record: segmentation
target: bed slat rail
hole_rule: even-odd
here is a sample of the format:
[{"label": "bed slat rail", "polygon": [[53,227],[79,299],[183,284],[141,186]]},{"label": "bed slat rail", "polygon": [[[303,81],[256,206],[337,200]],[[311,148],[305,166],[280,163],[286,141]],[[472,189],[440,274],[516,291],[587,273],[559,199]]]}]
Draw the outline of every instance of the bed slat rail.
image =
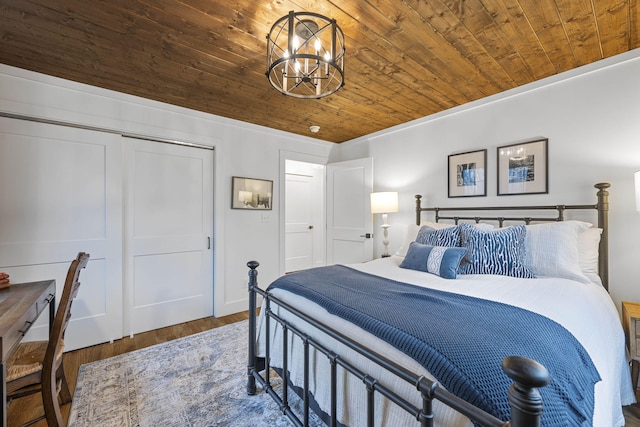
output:
[{"label": "bed slat rail", "polygon": [[[598,227],[602,229],[599,247],[599,274],[603,285],[608,291],[608,252],[608,214],[609,208],[608,193],[609,183],[604,182],[593,185],[599,190],[596,194],[597,200],[596,204],[566,205],[513,206],[495,206],[489,207],[485,206],[461,207],[421,207],[422,195],[416,195],[416,226],[421,224],[421,212],[435,212],[435,222],[442,220],[451,220],[457,225],[460,220],[480,222],[481,221],[497,221],[501,228],[506,221],[516,221],[523,222],[528,225],[532,222],[552,222],[565,220],[565,210],[596,210]],[[529,213],[539,211],[555,211],[555,216],[532,217],[528,216],[516,216],[480,215],[441,215],[441,212],[486,212],[489,211],[520,211]]]},{"label": "bed slat rail", "polygon": [[[503,370],[514,382],[507,393],[511,407],[511,421],[507,422],[500,420],[452,394],[433,381],[410,371],[352,340],[336,330],[313,318],[258,287],[257,278],[258,261],[250,261],[247,265],[249,269],[249,321],[247,385],[247,393],[253,396],[256,392],[256,381],[274,399],[283,413],[297,426],[309,426],[309,389],[308,374],[310,361],[309,347],[315,348],[328,358],[331,368],[331,393],[330,426],[337,426],[337,405],[336,374],[338,365],[362,381],[367,393],[367,420],[369,426],[373,426],[375,416],[374,399],[376,391],[415,417],[422,427],[429,427],[433,425],[432,403],[435,399],[461,413],[482,426],[493,427],[539,427],[543,409],[541,397],[537,389],[549,383],[549,373],[543,366],[533,360],[513,356],[505,358],[502,364]],[[272,302],[276,304],[325,334],[370,360],[383,369],[415,386],[423,402],[420,409],[381,383],[370,373],[365,373],[319,342],[292,323],[270,310]],[[282,398],[273,388],[269,377],[271,355],[269,333],[265,341],[265,359],[258,358],[256,353],[257,335],[257,298],[259,294],[265,299],[265,328],[270,331],[271,319],[283,326],[283,393]],[[302,422],[291,408],[287,397],[288,337],[289,332],[295,334],[304,343],[303,418]]]}]

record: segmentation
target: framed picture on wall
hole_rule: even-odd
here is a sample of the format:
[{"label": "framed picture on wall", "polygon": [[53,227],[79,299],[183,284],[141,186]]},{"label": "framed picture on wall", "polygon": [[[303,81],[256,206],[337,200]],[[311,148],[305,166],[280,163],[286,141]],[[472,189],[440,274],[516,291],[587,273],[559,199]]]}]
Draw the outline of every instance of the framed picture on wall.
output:
[{"label": "framed picture on wall", "polygon": [[233,176],[232,179],[232,209],[272,210],[273,181],[268,180],[240,177]]},{"label": "framed picture on wall", "polygon": [[498,180],[497,195],[534,194],[548,194],[548,139],[542,138],[532,141],[504,146],[497,148],[497,170]]},{"label": "framed picture on wall", "polygon": [[486,173],[487,151],[486,149],[456,154],[448,155],[448,198],[463,197],[486,196]]}]

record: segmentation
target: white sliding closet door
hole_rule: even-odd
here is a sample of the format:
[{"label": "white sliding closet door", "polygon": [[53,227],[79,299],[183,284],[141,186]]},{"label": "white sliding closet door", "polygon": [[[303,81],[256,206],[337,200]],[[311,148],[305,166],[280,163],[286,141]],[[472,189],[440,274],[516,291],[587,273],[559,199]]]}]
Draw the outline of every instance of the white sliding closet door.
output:
[{"label": "white sliding closet door", "polygon": [[213,315],[213,150],[127,138],[123,138],[127,165],[125,215],[125,298],[126,304],[125,333],[136,333]]},{"label": "white sliding closet door", "polygon": [[[57,297],[59,301],[68,267],[79,251],[89,252],[91,257],[87,267],[81,274],[81,287],[72,309],[72,316],[65,340],[65,350],[70,350],[122,337],[122,190],[121,136],[113,134],[15,119],[0,118],[0,270],[7,271],[14,283],[54,278],[57,283]],[[46,339],[48,335],[48,316],[42,315],[29,333],[27,339]]]}]

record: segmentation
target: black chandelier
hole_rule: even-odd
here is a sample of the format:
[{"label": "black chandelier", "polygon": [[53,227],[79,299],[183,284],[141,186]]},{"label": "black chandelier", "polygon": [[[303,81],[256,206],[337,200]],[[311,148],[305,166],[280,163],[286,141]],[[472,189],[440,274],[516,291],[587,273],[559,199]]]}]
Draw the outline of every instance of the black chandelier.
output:
[{"label": "black chandelier", "polygon": [[330,19],[319,14],[308,12],[296,12],[290,11],[288,15],[281,18],[273,25],[267,37],[267,70],[266,74],[272,86],[283,94],[299,98],[319,98],[332,94],[344,85],[344,35],[334,19]]}]

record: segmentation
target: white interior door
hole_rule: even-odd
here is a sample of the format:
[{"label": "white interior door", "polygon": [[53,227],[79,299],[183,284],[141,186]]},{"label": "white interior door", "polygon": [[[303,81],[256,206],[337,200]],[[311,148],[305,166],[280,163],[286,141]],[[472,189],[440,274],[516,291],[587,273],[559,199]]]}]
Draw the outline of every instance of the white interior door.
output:
[{"label": "white interior door", "polygon": [[287,173],[286,178],[285,189],[286,193],[285,210],[285,272],[291,272],[311,268],[313,264],[314,230],[312,197],[315,193],[313,191],[313,176],[291,174]]},{"label": "white interior door", "polygon": [[[72,309],[72,316],[65,339],[65,351],[120,338],[122,330],[122,186],[121,139],[119,135],[23,120],[0,118],[0,270],[7,271],[14,283],[54,278],[57,284],[57,296],[59,301],[68,267],[79,251],[88,252],[92,257],[80,277],[82,284]],[[26,339],[48,339],[48,316],[41,316]]]},{"label": "white interior door", "polygon": [[373,189],[373,158],[367,158],[327,164],[327,264],[364,262],[373,259],[372,216],[370,208],[370,194]]},{"label": "white interior door", "polygon": [[213,150],[126,138],[125,147],[127,167],[127,196],[125,206],[125,264],[126,278],[125,295],[128,316],[125,320],[125,326],[131,334],[213,315]]}]

